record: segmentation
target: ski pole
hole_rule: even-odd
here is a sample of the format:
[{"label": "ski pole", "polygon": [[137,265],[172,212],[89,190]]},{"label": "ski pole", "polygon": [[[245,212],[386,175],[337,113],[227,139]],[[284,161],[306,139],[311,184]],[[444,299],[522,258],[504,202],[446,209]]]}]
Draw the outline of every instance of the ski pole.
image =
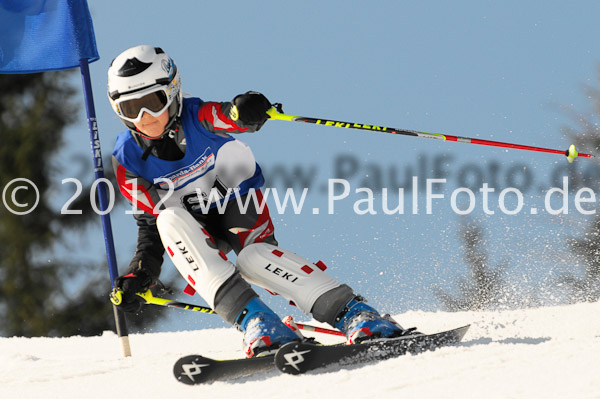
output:
[{"label": "ski pole", "polygon": [[[217,314],[212,308],[203,306],[180,302],[154,296],[149,289],[145,292],[136,294],[143,299],[147,305],[154,305],[181,309],[199,312],[207,314]],[[295,322],[290,315],[283,319],[283,322],[294,330],[293,326],[308,331],[333,335],[346,336],[343,332],[336,330],[313,326]],[[110,299],[113,304],[117,305],[121,304],[123,291],[116,288],[110,293]],[[292,323],[294,324],[288,324],[288,320]]]},{"label": "ski pole", "polygon": [[490,146],[556,154],[565,155],[570,164],[578,157],[593,158],[594,155],[577,152],[574,144],[571,144],[567,150],[558,150],[510,143],[442,134],[386,127],[360,123],[346,122],[321,118],[297,116],[283,113],[281,104],[277,103],[267,112],[271,119],[296,122],[301,122],[313,124],[363,130],[374,132],[393,134],[458,142],[463,143]]},{"label": "ski pole", "polygon": [[[217,314],[214,310],[209,307],[202,306],[185,303],[180,302],[163,298],[153,296],[150,290],[145,291],[147,292],[141,293],[137,293],[138,296],[145,300],[145,304],[149,304],[167,307],[177,308],[194,311],[210,314]],[[123,291],[116,288],[110,293],[110,299],[113,304],[118,305],[122,302]]]},{"label": "ski pole", "polygon": [[332,335],[341,336],[345,337],[345,334],[341,331],[324,328],[316,326],[306,325],[295,321],[292,316],[287,316],[281,321],[294,331],[298,329],[320,333],[323,333]]},{"label": "ski pole", "polygon": [[136,294],[146,300],[146,304],[150,304],[168,307],[177,308],[205,313],[210,314],[217,314],[214,310],[209,307],[202,306],[185,303],[167,299],[153,296],[150,290],[145,291],[147,292],[141,293]]}]

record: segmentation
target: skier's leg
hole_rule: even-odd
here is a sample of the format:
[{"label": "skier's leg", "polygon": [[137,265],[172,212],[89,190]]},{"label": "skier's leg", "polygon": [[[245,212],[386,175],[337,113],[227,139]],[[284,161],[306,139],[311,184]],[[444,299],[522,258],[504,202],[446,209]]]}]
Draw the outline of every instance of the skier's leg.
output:
[{"label": "skier's leg", "polygon": [[184,209],[176,208],[168,208],[160,213],[157,220],[157,226],[164,246],[179,272],[190,285],[224,320],[246,332],[252,330],[251,339],[246,342],[249,356],[257,353],[259,349],[263,351],[275,348],[284,343],[297,339],[297,335],[280,321],[278,316],[261,301],[256,293],[242,277],[223,252],[217,249],[211,235]]},{"label": "skier's leg", "polygon": [[[237,255],[244,247],[254,243],[265,242],[274,245],[278,245],[275,235],[275,229],[271,219],[269,209],[262,194],[261,190],[251,190],[249,193],[238,199],[232,200],[227,204],[225,211],[221,216],[218,224],[220,228],[219,235],[225,239]],[[240,204],[247,204],[242,210]]]},{"label": "skier's leg", "polygon": [[[364,303],[363,299],[354,294],[349,286],[341,284],[322,271],[326,267],[321,263],[315,265],[291,252],[277,247],[273,227],[268,208],[264,203],[262,193],[258,190],[247,195],[255,195],[256,202],[244,196],[241,202],[248,205],[244,210],[239,209],[239,201],[230,201],[219,225],[223,228],[221,234],[226,237],[230,245],[238,254],[238,267],[244,277],[271,292],[278,293],[292,301],[305,313],[312,312],[315,319],[328,323],[345,332],[350,342],[372,337],[388,337],[398,335],[404,331],[392,321],[380,316],[377,311]],[[260,208],[255,208],[258,203]]]},{"label": "skier's leg", "polygon": [[335,280],[325,272],[325,265],[321,262],[314,264],[290,251],[265,243],[256,243],[246,247],[238,254],[237,265],[244,279],[278,294],[291,301],[304,313],[312,313],[316,320],[328,323],[344,332],[350,343],[377,337],[390,337],[402,335],[407,332],[389,317],[383,317],[374,309],[365,303],[365,299],[353,293],[352,288]]}]

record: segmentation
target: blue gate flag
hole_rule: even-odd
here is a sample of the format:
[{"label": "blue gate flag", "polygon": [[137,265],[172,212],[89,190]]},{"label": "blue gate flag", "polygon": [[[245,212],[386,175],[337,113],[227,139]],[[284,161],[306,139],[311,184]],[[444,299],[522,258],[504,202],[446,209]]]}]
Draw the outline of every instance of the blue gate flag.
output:
[{"label": "blue gate flag", "polygon": [[0,0],[0,73],[32,73],[75,68],[80,66],[80,59],[87,59],[89,63],[99,59],[91,18],[86,0]]}]

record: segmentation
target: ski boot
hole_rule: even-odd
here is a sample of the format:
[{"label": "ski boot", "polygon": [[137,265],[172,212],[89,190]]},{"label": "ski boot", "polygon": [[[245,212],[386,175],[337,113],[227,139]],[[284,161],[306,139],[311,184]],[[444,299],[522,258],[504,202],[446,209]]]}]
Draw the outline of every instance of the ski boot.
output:
[{"label": "ski boot", "polygon": [[295,332],[283,323],[275,313],[256,296],[247,305],[237,318],[238,322],[236,327],[244,333],[243,343],[247,357],[265,356],[270,354],[274,354],[279,347],[289,342],[296,341],[301,341],[303,338],[300,334]]},{"label": "ski boot", "polygon": [[334,326],[346,334],[347,340],[347,344],[354,344],[373,339],[390,338],[403,336],[421,334],[415,328],[405,329],[393,320],[390,315],[381,316],[377,311],[365,303],[364,297],[355,297],[347,304],[337,317]]}]

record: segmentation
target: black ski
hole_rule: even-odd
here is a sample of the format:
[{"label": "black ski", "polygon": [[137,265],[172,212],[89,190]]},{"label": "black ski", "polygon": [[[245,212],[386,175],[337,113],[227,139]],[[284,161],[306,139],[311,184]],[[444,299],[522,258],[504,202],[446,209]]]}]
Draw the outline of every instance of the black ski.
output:
[{"label": "black ski", "polygon": [[183,356],[175,364],[173,370],[176,379],[185,384],[192,385],[224,380],[230,380],[272,370],[275,366],[285,373],[298,374],[311,370],[331,365],[347,365],[396,357],[408,353],[415,354],[460,342],[468,329],[468,325],[460,328],[429,335],[418,335],[375,341],[369,341],[361,344],[349,345],[342,344],[336,345],[323,345],[315,344],[309,341],[284,345],[276,354],[262,357],[218,360],[196,355]]},{"label": "black ski", "polygon": [[341,344],[337,345],[320,345],[308,342],[294,343],[289,343],[281,347],[275,355],[275,364],[280,371],[291,374],[300,374],[312,370],[332,365],[342,366],[397,357],[408,353],[415,354],[460,342],[468,329],[469,325],[456,329],[428,335],[416,335],[373,341],[350,345]]},{"label": "black ski", "polygon": [[207,383],[222,380],[228,380],[252,375],[257,373],[274,369],[274,356],[270,355],[261,357],[249,358],[243,358],[227,360],[217,360],[197,355],[190,355],[180,358],[175,364],[173,370],[175,376],[177,380],[185,384],[191,385]]}]

